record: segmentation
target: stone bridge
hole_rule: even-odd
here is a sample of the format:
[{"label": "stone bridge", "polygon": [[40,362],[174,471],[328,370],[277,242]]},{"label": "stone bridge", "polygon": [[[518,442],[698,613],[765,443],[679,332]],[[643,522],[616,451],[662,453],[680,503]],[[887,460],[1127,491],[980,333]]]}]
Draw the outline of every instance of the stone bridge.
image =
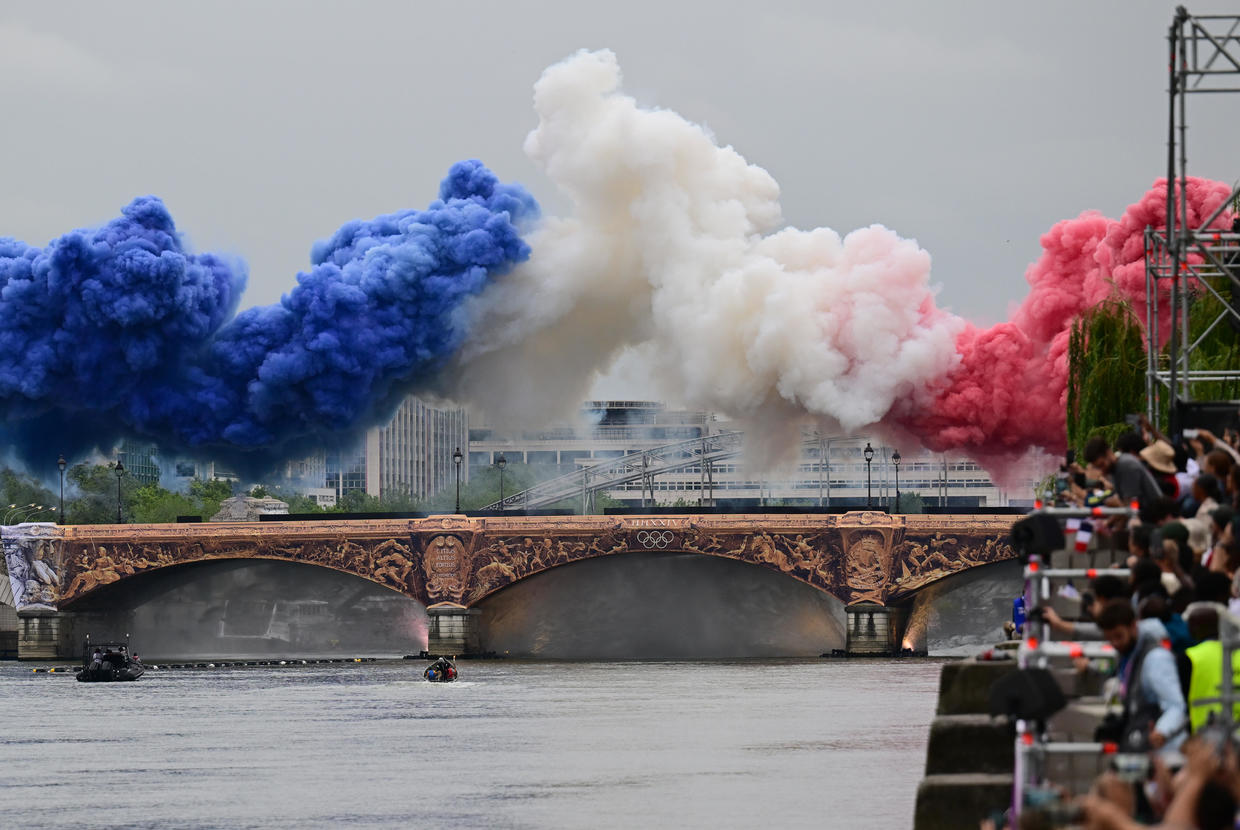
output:
[{"label": "stone bridge", "polygon": [[785,574],[839,599],[849,610],[849,649],[860,650],[867,630],[878,651],[898,647],[899,623],[888,610],[907,606],[916,591],[956,573],[1015,557],[1007,538],[1016,516],[902,515],[863,511],[840,514],[732,514],[633,516],[531,516],[473,517],[446,515],[417,519],[192,524],[64,526],[29,524],[0,528],[15,605],[27,621],[67,611],[111,585],[162,569],[208,560],[275,559],[332,569],[358,576],[420,601],[431,615],[430,649],[463,653],[480,648],[471,638],[470,609],[498,591],[541,572],[590,558],[638,553],[675,553],[729,558]]}]

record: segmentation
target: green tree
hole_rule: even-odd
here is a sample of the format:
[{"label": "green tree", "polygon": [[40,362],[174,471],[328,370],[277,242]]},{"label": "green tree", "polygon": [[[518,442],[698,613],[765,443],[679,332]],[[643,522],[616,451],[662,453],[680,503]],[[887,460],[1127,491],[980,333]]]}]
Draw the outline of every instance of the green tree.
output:
[{"label": "green tree", "polygon": [[303,494],[297,493],[286,495],[280,494],[275,497],[287,502],[289,513],[323,513],[325,512],[315,500]]},{"label": "green tree", "polygon": [[908,514],[919,514],[924,513],[924,502],[922,497],[919,493],[913,492],[901,492],[898,499],[898,512]]},{"label": "green tree", "polygon": [[[59,498],[32,477],[4,467],[0,472],[0,509],[5,511],[4,515],[10,515],[10,520],[15,522],[23,520],[28,516],[34,521],[44,521],[57,520],[56,510],[58,510]],[[11,510],[8,505],[14,505]]]},{"label": "green tree", "polygon": [[1067,443],[1079,451],[1091,436],[1101,434],[1112,440],[1119,434],[1131,428],[1124,420],[1127,414],[1144,412],[1146,407],[1145,378],[1147,361],[1142,328],[1130,305],[1118,298],[1102,303],[1075,321],[1070,332],[1068,348],[1069,366],[1067,389]]},{"label": "green tree", "polygon": [[201,515],[201,503],[186,495],[169,491],[155,484],[145,484],[133,491],[128,505],[132,513],[132,520],[141,523],[174,523],[179,516]]},{"label": "green tree", "polygon": [[129,475],[116,476],[110,466],[80,463],[67,470],[67,484],[71,484],[77,495],[66,504],[67,522],[77,524],[114,523],[117,519],[118,481],[119,485],[122,516],[126,521],[132,517],[130,505],[134,492],[142,486]]},{"label": "green tree", "polygon": [[[461,482],[461,510],[477,510],[499,501],[499,470],[495,465],[472,470],[470,482]],[[510,496],[536,484],[540,479],[535,469],[526,464],[509,462],[504,472],[504,495]],[[450,512],[455,508],[456,493],[454,477],[444,490],[426,500],[421,508],[429,512]]]},{"label": "green tree", "polygon": [[204,520],[208,520],[220,510],[220,502],[233,496],[233,482],[226,480],[214,479],[210,480],[194,479],[189,484],[188,490],[191,498],[197,502]]},{"label": "green tree", "polygon": [[353,489],[343,495],[329,512],[349,513],[362,512],[381,512],[383,508],[383,502],[379,497],[370,495],[359,489]]},{"label": "green tree", "polygon": [[[1123,416],[1147,411],[1145,376],[1148,362],[1144,334],[1144,321],[1137,318],[1128,302],[1112,297],[1074,322],[1068,345],[1067,431],[1069,445],[1079,450],[1092,435],[1102,435],[1110,441],[1130,428]],[[1231,285],[1225,274],[1201,280],[1192,296],[1188,327],[1188,341],[1197,345],[1190,357],[1190,370],[1234,370],[1240,363],[1240,336],[1230,324],[1214,324],[1224,309],[1223,303],[1202,285],[1209,283],[1215,291],[1227,296]],[[1199,400],[1233,400],[1240,396],[1240,384],[1235,381],[1194,382],[1193,397]],[[1163,395],[1155,420],[1167,424],[1167,395]],[[1169,365],[1169,350],[1163,347],[1158,358],[1161,366]]]},{"label": "green tree", "polygon": [[272,496],[264,485],[259,484],[252,487],[248,494],[251,498],[268,498]]},{"label": "green tree", "polygon": [[605,491],[600,490],[595,492],[593,501],[596,514],[601,514],[608,508],[620,508],[628,506],[626,502],[615,498]]}]

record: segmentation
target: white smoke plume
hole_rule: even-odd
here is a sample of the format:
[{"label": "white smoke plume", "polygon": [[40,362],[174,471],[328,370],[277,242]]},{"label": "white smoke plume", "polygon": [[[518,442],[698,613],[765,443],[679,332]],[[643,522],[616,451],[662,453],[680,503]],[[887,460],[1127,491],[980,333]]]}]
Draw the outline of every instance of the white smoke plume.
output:
[{"label": "white smoke plume", "polygon": [[561,416],[577,407],[594,380],[626,349],[638,348],[649,359],[651,395],[763,426],[770,436],[783,435],[807,416],[849,432],[879,422],[897,401],[909,405],[928,396],[927,385],[945,376],[959,361],[954,342],[964,322],[935,308],[928,253],[877,224],[843,237],[831,229],[782,228],[778,185],[770,175],[674,112],[642,108],[621,90],[621,72],[613,52],[581,52],[547,69],[534,87],[538,126],[526,139],[525,151],[572,203],[571,217],[547,219],[529,238],[532,257],[468,305],[471,334],[454,373],[462,386],[454,393],[499,418],[530,424]]}]

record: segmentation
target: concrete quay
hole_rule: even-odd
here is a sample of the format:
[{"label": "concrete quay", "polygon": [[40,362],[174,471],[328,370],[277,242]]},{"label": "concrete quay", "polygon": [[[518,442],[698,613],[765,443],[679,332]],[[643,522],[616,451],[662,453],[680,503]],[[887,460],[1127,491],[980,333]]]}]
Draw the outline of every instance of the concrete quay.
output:
[{"label": "concrete quay", "polygon": [[994,683],[1016,669],[1015,653],[995,648],[991,654],[1004,655],[1011,659],[982,660],[971,658],[944,664],[941,671],[936,716],[931,725],[927,751],[925,775],[918,788],[914,817],[914,830],[945,830],[978,826],[981,820],[1010,805],[1013,783],[1015,726],[1004,718],[992,718],[989,714],[989,693]]}]

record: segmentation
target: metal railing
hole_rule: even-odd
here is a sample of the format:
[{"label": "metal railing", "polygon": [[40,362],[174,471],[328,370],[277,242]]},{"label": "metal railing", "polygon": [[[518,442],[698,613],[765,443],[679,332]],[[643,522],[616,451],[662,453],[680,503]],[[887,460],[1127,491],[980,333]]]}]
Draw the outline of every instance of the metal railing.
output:
[{"label": "metal railing", "polygon": [[[556,477],[487,505],[484,510],[528,509],[544,507],[570,499],[581,498],[583,511],[592,510],[594,493],[638,481],[642,482],[643,506],[647,497],[653,502],[655,489],[654,482],[656,476],[700,466],[700,488],[704,504],[713,499],[715,467],[717,463],[737,458],[744,452],[744,433],[740,431],[724,431],[712,435],[694,438],[646,450],[637,451]],[[824,440],[833,443],[862,442],[865,438],[813,435],[802,440],[801,448],[820,448]],[[831,461],[820,456],[815,465],[827,468],[825,472],[829,477]],[[835,467],[840,468],[856,462],[844,461]]]},{"label": "metal railing", "polygon": [[[1045,722],[1016,718],[1015,733],[1012,808],[1014,818],[1022,812],[1027,791],[1044,786],[1048,757],[1055,755],[1101,756],[1117,754],[1119,747],[1116,743],[1087,741],[1054,741]],[[1111,661],[1119,659],[1115,649],[1105,642],[1052,641],[1049,623],[1029,616],[1025,624],[1016,662],[1020,669],[1036,668],[1047,669],[1053,660],[1074,660],[1080,658]],[[1025,568],[1025,605],[1030,611],[1053,598],[1053,582],[1057,580],[1092,579],[1102,573],[1128,578],[1130,571],[1124,568],[1044,568],[1041,557],[1031,554]],[[1031,514],[1050,515],[1062,523],[1075,519],[1104,519],[1114,517],[1134,517],[1137,512],[1135,508],[1098,507],[1090,508],[1062,507],[1043,507]],[[1089,553],[1073,551],[1071,541],[1065,537],[1065,548],[1074,555]]]}]

